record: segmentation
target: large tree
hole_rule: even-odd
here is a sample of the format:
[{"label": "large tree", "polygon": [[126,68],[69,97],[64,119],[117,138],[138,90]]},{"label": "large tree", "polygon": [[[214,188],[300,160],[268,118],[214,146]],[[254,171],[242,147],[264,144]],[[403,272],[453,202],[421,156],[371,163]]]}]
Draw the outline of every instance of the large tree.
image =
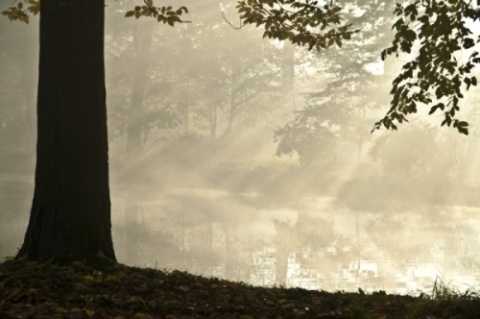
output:
[{"label": "large tree", "polygon": [[116,261],[111,235],[110,204],[108,166],[108,147],[106,117],[106,98],[104,68],[104,1],[94,0],[71,1],[65,0],[42,0],[40,18],[40,44],[38,98],[37,102],[38,114],[37,164],[35,174],[35,189],[29,224],[18,258],[45,260],[66,256],[101,256]]},{"label": "large tree", "polygon": [[[94,263],[100,260],[116,262],[111,233],[111,208],[109,188],[108,151],[104,54],[104,1],[92,0],[73,1],[69,0],[42,0],[41,4],[35,0],[28,0],[28,11],[34,14],[40,13],[40,47],[37,110],[38,131],[34,197],[28,226],[23,244],[16,258],[43,261],[54,259],[62,262],[83,258]],[[11,20],[18,20],[28,23],[30,18],[21,1],[1,13]],[[179,21],[178,17],[186,8],[168,15],[169,10],[164,10],[165,16],[152,8],[149,14],[171,25]],[[146,5],[151,5],[151,1],[146,1]]]}]

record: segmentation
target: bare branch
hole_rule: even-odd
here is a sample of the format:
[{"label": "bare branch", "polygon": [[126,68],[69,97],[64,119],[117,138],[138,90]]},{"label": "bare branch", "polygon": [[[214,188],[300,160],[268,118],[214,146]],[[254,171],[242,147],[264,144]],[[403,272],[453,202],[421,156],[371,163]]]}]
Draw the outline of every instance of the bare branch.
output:
[{"label": "bare branch", "polygon": [[222,12],[222,16],[226,23],[227,22],[233,29],[238,30],[242,29],[245,25],[244,23],[242,26],[241,17],[240,20],[240,25],[239,27],[235,27],[226,17],[224,13],[225,12]]}]

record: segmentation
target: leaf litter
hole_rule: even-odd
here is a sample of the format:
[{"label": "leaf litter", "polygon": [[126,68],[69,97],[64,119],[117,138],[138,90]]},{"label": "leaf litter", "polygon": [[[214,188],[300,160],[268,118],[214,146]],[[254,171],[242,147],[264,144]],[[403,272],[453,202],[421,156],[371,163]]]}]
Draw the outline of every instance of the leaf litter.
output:
[{"label": "leaf litter", "polygon": [[276,319],[297,318],[348,319],[480,319],[480,298],[474,294],[457,295],[436,299],[423,295],[419,297],[389,294],[382,291],[366,294],[359,289],[359,293],[317,291],[294,288],[275,287],[271,288],[260,287],[214,278],[207,278],[178,271],[169,272],[145,268],[130,267],[118,264],[103,271],[96,270],[81,262],[75,262],[67,266],[62,266],[46,263],[13,260],[0,264],[0,319],[23,318],[81,319],[86,318],[142,319],[161,318],[169,319],[192,318],[236,318],[245,319],[268,318]]}]

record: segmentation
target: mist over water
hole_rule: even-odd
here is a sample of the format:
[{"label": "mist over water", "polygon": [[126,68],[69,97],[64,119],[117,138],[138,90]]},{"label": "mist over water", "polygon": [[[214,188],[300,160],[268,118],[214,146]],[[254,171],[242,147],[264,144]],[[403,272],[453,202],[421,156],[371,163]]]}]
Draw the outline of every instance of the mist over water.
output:
[{"label": "mist over water", "polygon": [[[422,110],[398,131],[369,132],[389,105],[389,86],[398,67],[394,60],[380,63],[380,50],[387,46],[389,25],[379,16],[369,15],[352,7],[345,13],[357,18],[360,25],[376,25],[354,43],[318,53],[262,38],[261,31],[250,27],[234,30],[239,22],[234,10],[235,2],[210,1],[177,3],[189,6],[189,23],[172,28],[143,19],[127,19],[122,16],[131,4],[114,1],[106,8],[105,48],[110,139],[110,180],[114,244],[118,260],[128,265],[171,270],[176,269],[264,286],[278,285],[329,290],[382,290],[399,293],[428,291],[437,279],[460,291],[478,287],[480,279],[479,240],[478,231],[480,227],[479,114],[472,106],[479,93],[470,90],[461,113],[469,120],[472,130],[467,138],[448,128],[440,128],[438,118],[426,116],[428,110]],[[35,106],[38,53],[38,17],[27,26],[0,19],[0,237],[0,256],[13,255],[21,245],[26,228],[33,194],[33,176],[35,164]]]}]

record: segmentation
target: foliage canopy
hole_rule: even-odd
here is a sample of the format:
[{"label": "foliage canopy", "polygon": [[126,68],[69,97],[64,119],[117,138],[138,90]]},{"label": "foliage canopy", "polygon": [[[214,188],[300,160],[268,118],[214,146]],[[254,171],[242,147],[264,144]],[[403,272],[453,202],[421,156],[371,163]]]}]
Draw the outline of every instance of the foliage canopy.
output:
[{"label": "foliage canopy", "polygon": [[471,86],[477,86],[477,78],[471,74],[475,66],[480,63],[480,56],[475,47],[480,41],[480,37],[473,32],[475,23],[480,19],[480,1],[447,1],[418,0],[404,4],[397,3],[393,14],[397,17],[393,25],[395,36],[391,46],[384,50],[381,55],[384,61],[388,55],[403,53],[410,54],[411,59],[403,65],[401,72],[394,80],[391,92],[393,96],[389,111],[383,119],[376,123],[374,129],[379,129],[382,125],[388,129],[397,129],[396,122],[401,123],[407,121],[406,116],[412,113],[416,113],[419,105],[432,105],[429,114],[434,114],[438,109],[444,113],[444,119],[441,125],[454,126],[461,134],[468,134],[468,122],[456,119],[456,114],[460,109],[460,100]]},{"label": "foliage canopy", "polygon": [[[456,117],[460,107],[460,101],[464,96],[464,92],[477,85],[477,77],[472,74],[476,65],[480,63],[480,56],[476,46],[480,40],[479,35],[474,34],[474,26],[480,18],[480,1],[461,1],[412,0],[397,3],[393,13],[396,18],[392,28],[396,32],[391,45],[380,54],[384,61],[389,55],[405,53],[410,55],[409,61],[404,64],[400,73],[392,83],[390,108],[383,119],[375,123],[373,130],[383,127],[390,129],[397,129],[397,124],[406,121],[409,114],[416,113],[420,105],[430,106],[430,114],[441,111],[445,117],[441,124],[454,127],[462,134],[468,134],[468,123]],[[343,9],[347,4],[342,5],[337,1],[302,0],[239,0],[236,7],[242,21],[242,26],[251,24],[264,27],[263,36],[271,39],[288,40],[297,45],[320,51],[335,45],[341,48],[343,42],[351,39],[359,30],[352,29],[352,24],[343,24]],[[152,0],[144,0],[144,5],[135,7],[126,13],[127,17],[153,17],[159,22],[173,26],[177,23],[188,22],[181,19],[181,15],[189,12],[185,6],[175,10],[170,6],[155,7]],[[36,15],[40,9],[40,0],[21,0],[11,7],[1,12],[12,21],[17,20],[29,23],[29,13]]]}]

